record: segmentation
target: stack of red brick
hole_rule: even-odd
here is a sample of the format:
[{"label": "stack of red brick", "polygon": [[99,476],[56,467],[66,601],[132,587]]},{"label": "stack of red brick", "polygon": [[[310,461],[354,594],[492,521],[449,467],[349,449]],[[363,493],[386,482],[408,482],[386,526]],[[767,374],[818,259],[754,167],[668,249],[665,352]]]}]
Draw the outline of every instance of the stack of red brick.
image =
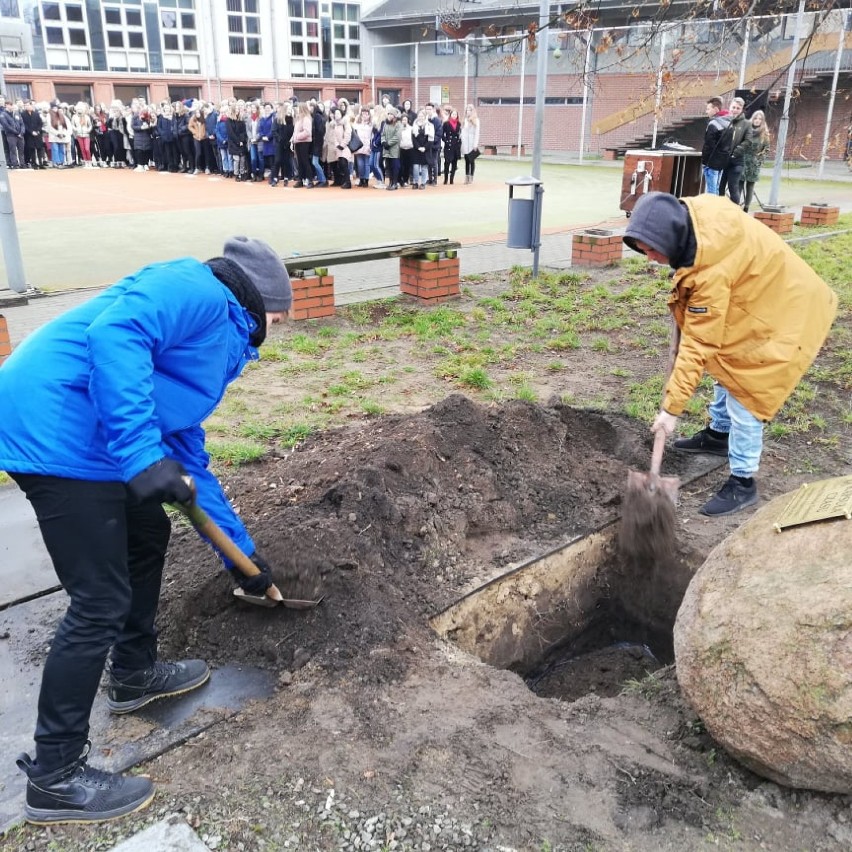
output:
[{"label": "stack of red brick", "polygon": [[315,275],[291,279],[293,291],[293,300],[292,309],[294,319],[298,320],[322,318],[335,315],[334,296],[334,275],[321,275]]},{"label": "stack of red brick", "polygon": [[573,234],[571,262],[573,266],[599,267],[614,264],[620,261],[623,255],[623,240],[621,234],[610,231],[593,229],[579,233]]},{"label": "stack of red brick", "polygon": [[836,224],[839,218],[840,208],[821,204],[813,204],[803,206],[800,224],[807,227],[819,226]]},{"label": "stack of red brick", "polygon": [[460,295],[459,257],[432,260],[410,257],[400,257],[400,284],[401,292],[428,303],[437,303]]}]

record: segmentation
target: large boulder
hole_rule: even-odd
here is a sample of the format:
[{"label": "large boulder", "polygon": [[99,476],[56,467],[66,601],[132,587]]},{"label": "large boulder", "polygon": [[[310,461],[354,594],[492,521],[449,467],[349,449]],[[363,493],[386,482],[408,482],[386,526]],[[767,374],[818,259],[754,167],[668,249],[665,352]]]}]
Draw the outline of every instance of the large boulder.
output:
[{"label": "large boulder", "polygon": [[676,618],[674,637],[677,676],[685,697],[717,742],[754,772],[786,786],[841,793],[852,793],[852,520],[837,520],[775,531],[773,524],[793,495],[788,493],[772,501],[715,548],[692,580]]}]

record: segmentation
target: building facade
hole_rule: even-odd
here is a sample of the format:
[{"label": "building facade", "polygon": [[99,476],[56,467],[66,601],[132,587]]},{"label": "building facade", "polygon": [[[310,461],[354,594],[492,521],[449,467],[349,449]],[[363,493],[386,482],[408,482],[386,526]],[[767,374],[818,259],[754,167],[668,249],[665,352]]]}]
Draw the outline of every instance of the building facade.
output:
[{"label": "building facade", "polygon": [[[343,0],[0,0],[0,43],[7,96],[107,104],[116,97],[126,102],[137,96],[151,102],[164,99],[201,98],[215,101],[230,96],[279,100],[289,97],[361,97],[363,85],[360,3]],[[27,31],[29,43],[20,54],[11,35],[16,23]]]}]

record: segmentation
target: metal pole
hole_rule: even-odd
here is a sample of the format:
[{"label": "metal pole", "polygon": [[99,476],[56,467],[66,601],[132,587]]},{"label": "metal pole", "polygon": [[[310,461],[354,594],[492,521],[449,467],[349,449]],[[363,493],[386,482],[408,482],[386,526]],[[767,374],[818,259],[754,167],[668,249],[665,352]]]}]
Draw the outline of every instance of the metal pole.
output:
[{"label": "metal pole", "polygon": [[666,30],[660,30],[660,55],[657,79],[655,105],[651,148],[655,149],[657,145],[657,137],[659,121],[659,115],[662,101],[663,79],[664,56],[666,44]]},{"label": "metal pole", "polygon": [[419,85],[419,42],[414,44],[415,64],[414,100],[415,109],[419,110],[420,106]]},{"label": "metal pole", "polygon": [[276,104],[280,99],[280,94],[278,52],[276,48],[277,38],[276,27],[275,4],[270,2],[270,21],[271,31],[273,36],[271,46],[271,55],[273,68],[273,72],[275,79],[275,96]]},{"label": "metal pole", "polygon": [[465,39],[464,48],[464,99],[463,110],[465,109],[469,101],[468,96],[468,84],[469,62],[469,43]]},{"label": "metal pole", "polygon": [[[537,68],[532,167],[532,176],[541,179],[541,166],[547,71],[549,28],[547,27],[550,16],[549,0],[540,0],[539,23],[537,34]],[[540,245],[540,221],[533,223],[533,265],[532,272],[534,278],[538,276]],[[539,183],[535,188],[533,197],[541,201],[537,194],[542,187]],[[539,202],[538,209],[542,207]]]},{"label": "metal pole", "polygon": [[830,139],[831,126],[839,76],[840,66],[845,45],[845,22],[841,16],[840,24],[838,50],[837,50],[830,97],[827,113],[823,143],[818,170],[818,177],[822,177]]},{"label": "metal pole", "polygon": [[743,47],[738,85],[738,89],[743,89],[745,84],[745,78],[747,67],[747,60],[751,29],[751,18],[746,18],[744,25],[744,34]]},{"label": "metal pole", "polygon": [[[7,274],[8,288],[20,293],[25,293],[28,289],[17,227],[15,217],[7,164],[3,145],[0,143],[0,244],[2,248]],[[2,63],[0,60],[0,91],[6,92]],[[0,291],[7,288],[0,285]]]},{"label": "metal pole", "polygon": [[532,176],[541,179],[541,168],[544,116],[547,70],[549,29],[547,25],[549,21],[549,0],[540,0],[539,27],[537,34],[537,67],[534,124],[533,152],[532,163]]},{"label": "metal pole", "polygon": [[796,18],[795,33],[791,53],[791,59],[787,78],[784,104],[779,126],[774,166],[769,199],[769,206],[776,206],[778,202],[781,176],[783,168],[785,150],[789,121],[789,113],[796,68],[796,58],[798,54],[804,15],[805,0],[800,0]]},{"label": "metal pole", "polygon": [[520,79],[517,143],[517,151],[518,159],[520,159],[520,153],[522,142],[522,134],[524,103],[525,81],[526,45],[527,41],[525,37],[521,42],[521,56]]},{"label": "metal pole", "polygon": [[375,106],[376,100],[376,86],[375,63],[375,46],[371,46],[371,101]]},{"label": "metal pole", "polygon": [[589,78],[591,59],[591,48],[593,36],[593,29],[587,31],[586,57],[585,55],[583,82],[583,96],[580,137],[579,163],[583,164],[584,158],[585,138],[587,119],[587,115],[590,87]]}]

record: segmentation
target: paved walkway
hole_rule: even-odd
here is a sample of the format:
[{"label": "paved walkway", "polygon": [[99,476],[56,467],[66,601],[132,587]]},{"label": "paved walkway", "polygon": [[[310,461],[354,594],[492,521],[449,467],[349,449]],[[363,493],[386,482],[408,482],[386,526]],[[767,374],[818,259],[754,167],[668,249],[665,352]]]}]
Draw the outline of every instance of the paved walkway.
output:
[{"label": "paved walkway", "polygon": [[[399,295],[399,260],[391,259],[343,266],[335,269],[336,305],[342,305]],[[6,318],[13,347],[34,330],[61,313],[87,300],[102,288],[89,288],[62,292],[48,296],[30,297],[27,305],[3,307],[0,299],[0,311]],[[506,248],[505,241],[465,245],[459,252],[461,275],[481,274],[508,269],[514,265],[532,265],[531,251]],[[542,267],[559,268],[570,266],[572,232],[543,236],[539,262]],[[609,222],[614,229],[624,227],[625,219]]]}]

